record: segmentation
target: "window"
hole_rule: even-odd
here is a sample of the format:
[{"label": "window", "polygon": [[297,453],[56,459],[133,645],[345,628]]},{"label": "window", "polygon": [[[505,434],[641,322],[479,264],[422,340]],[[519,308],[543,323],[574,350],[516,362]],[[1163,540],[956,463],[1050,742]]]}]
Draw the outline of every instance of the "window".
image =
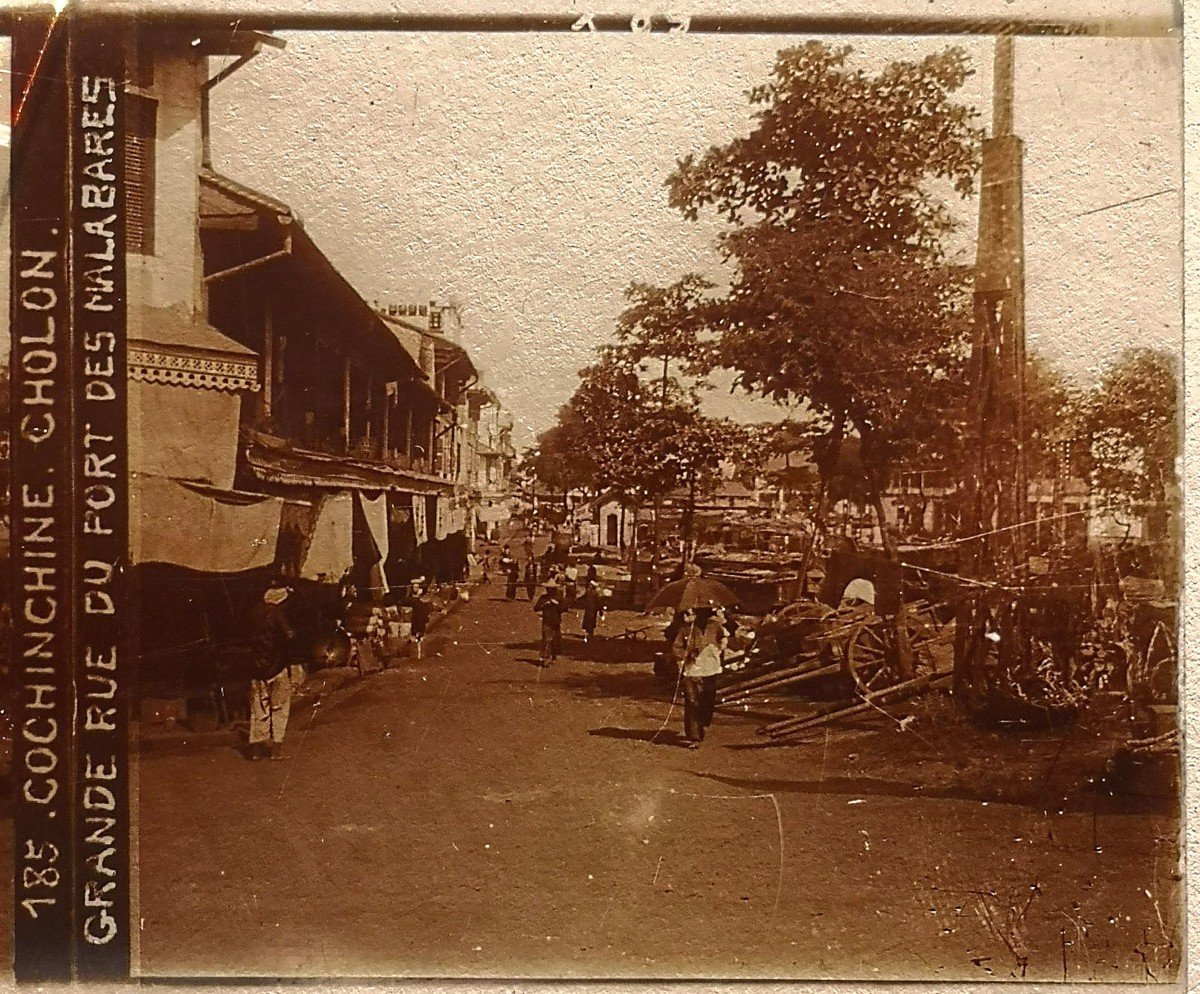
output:
[{"label": "window", "polygon": [[157,124],[157,101],[138,94],[126,93],[126,116],[125,159],[126,184],[125,191],[126,235],[129,253],[142,255],[154,255],[155,156]]},{"label": "window", "polygon": [[153,40],[143,30],[135,29],[129,41],[129,47],[127,51],[127,81],[130,86],[145,90],[151,89],[154,85],[154,55]]}]

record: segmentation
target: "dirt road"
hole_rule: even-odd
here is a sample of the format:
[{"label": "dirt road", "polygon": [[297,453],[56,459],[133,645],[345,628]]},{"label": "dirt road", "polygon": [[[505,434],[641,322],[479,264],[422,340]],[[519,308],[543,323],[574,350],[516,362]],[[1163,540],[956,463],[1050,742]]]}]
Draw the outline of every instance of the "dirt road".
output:
[{"label": "dirt road", "polygon": [[[143,757],[140,764],[140,959],[145,975],[367,975],[886,978],[988,979],[1022,973],[1037,979],[1141,980],[1168,961],[1167,937],[1178,942],[1174,818],[999,802],[971,782],[926,789],[919,769],[906,778],[880,776],[867,761],[879,733],[864,725],[797,749],[753,749],[757,716],[719,714],[708,741],[695,753],[676,745],[682,715],[651,676],[640,642],[598,649],[568,642],[570,657],[546,672],[532,665],[537,620],[527,602],[506,603],[485,592],[447,620],[420,660],[368,678],[293,716],[287,762],[250,764],[229,750]],[[633,616],[613,615],[607,629],[623,629]],[[1067,771],[1048,771],[1050,797]]]}]

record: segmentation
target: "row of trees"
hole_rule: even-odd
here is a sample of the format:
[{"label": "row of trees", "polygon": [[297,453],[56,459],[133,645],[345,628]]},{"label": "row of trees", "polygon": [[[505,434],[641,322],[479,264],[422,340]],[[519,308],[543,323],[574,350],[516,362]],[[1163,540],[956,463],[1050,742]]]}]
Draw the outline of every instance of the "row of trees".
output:
[{"label": "row of trees", "polygon": [[[844,444],[854,438],[861,498],[883,519],[881,496],[899,461],[959,468],[967,457],[974,403],[968,372],[971,325],[971,269],[949,261],[944,244],[955,228],[954,215],[934,190],[965,199],[974,188],[982,135],[972,110],[954,100],[971,70],[962,49],[950,48],[917,61],[896,61],[874,75],[852,67],[852,49],[813,42],[779,52],[768,82],[749,91],[755,123],[749,134],[680,161],[667,181],[670,203],[691,221],[710,211],[726,222],[717,246],[733,275],[722,289],[693,273],[664,288],[633,283],[612,344],[582,374],[578,389],[527,463],[541,481],[563,492],[611,487],[635,503],[653,502],[672,489],[704,492],[728,457],[752,464],[770,448],[771,434],[703,416],[699,401],[706,375],[717,369],[732,370],[738,388],[804,411],[803,421],[782,434],[803,437],[818,472],[817,517],[842,464]],[[1172,479],[1177,448],[1176,371],[1168,356],[1141,349],[1114,365],[1096,390],[1081,396],[1043,364],[1033,361],[1027,374],[1030,475],[1052,471],[1053,442],[1087,436],[1087,470],[1096,486],[1132,502],[1159,499]]]}]

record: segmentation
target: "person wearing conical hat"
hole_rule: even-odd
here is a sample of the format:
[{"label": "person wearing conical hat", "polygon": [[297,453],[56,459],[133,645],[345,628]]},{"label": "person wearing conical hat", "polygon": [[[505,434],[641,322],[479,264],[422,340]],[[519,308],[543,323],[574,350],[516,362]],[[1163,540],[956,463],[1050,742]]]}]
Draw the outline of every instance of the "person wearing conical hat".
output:
[{"label": "person wearing conical hat", "polygon": [[543,668],[552,665],[556,660],[561,648],[561,628],[564,605],[557,582],[551,580],[545,584],[544,591],[532,609],[541,615],[542,620],[540,661]]}]

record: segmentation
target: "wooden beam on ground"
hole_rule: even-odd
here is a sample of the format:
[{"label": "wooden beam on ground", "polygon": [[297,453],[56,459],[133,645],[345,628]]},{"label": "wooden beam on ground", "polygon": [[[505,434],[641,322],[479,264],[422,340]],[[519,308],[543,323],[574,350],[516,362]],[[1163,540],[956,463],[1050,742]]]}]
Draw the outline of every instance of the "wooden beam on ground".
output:
[{"label": "wooden beam on ground", "polygon": [[866,696],[861,703],[814,717],[790,719],[767,726],[765,731],[773,737],[789,736],[816,728],[840,719],[850,718],[876,709],[881,702],[903,700],[932,687],[949,684],[950,674],[935,676],[924,675]]}]

